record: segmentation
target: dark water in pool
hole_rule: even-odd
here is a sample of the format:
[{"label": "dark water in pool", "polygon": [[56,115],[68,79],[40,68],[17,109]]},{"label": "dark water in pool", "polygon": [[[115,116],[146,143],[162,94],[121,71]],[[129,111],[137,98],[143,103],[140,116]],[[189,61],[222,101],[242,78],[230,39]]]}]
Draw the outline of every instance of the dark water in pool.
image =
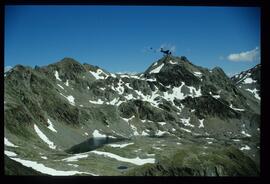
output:
[{"label": "dark water in pool", "polygon": [[66,150],[67,153],[71,153],[74,154],[86,152],[91,151],[103,146],[104,145],[112,143],[119,142],[126,140],[128,139],[120,138],[112,138],[106,137],[108,138],[91,138],[85,141],[70,148],[71,149]]},{"label": "dark water in pool", "polygon": [[129,168],[126,166],[119,166],[118,169],[123,170]]}]

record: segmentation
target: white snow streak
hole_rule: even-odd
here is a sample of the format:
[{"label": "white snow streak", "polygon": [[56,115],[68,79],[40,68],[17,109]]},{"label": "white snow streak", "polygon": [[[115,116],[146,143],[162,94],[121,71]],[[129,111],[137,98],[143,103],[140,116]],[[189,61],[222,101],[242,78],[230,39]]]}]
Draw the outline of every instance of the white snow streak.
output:
[{"label": "white snow streak", "polygon": [[243,130],[242,129],[241,133],[246,136],[249,137],[251,137],[251,135],[247,133]]},{"label": "white snow streak", "polygon": [[147,163],[155,163],[155,158],[152,158],[142,159],[138,157],[134,158],[128,158],[122,157],[118,155],[112,153],[106,152],[96,151],[92,151],[90,152],[100,155],[104,155],[102,156],[113,158],[119,161],[131,163],[137,165],[143,165]]},{"label": "white snow streak", "polygon": [[55,71],[55,78],[60,81],[63,81],[59,78],[59,74],[58,71]]},{"label": "white snow streak", "polygon": [[63,89],[65,88],[60,85],[61,84],[56,84],[62,89]]},{"label": "white snow streak", "polygon": [[255,88],[253,90],[249,89],[245,89],[248,91],[254,94],[255,98],[259,99],[257,100],[261,100],[261,99],[257,92],[259,91]]},{"label": "white snow streak", "polygon": [[38,163],[34,161],[25,160],[18,158],[10,158],[18,162],[27,167],[30,167],[37,171],[47,174],[55,176],[65,176],[79,174],[88,174],[96,176],[97,175],[88,172],[72,171],[64,171],[56,170],[52,168],[47,167],[42,164]]},{"label": "white snow streak", "polygon": [[149,72],[150,74],[153,73],[159,73],[162,68],[164,65],[164,63],[162,63],[162,64],[151,71]]},{"label": "white snow streak", "polygon": [[4,143],[6,146],[13,147],[19,147],[17,146],[12,143],[5,137],[4,138]]},{"label": "white snow streak", "polygon": [[74,156],[68,157],[64,159],[61,160],[63,161],[70,162],[74,162],[79,160],[77,159],[86,158],[88,157],[88,154],[75,154]]},{"label": "white snow streak", "polygon": [[130,145],[133,145],[135,143],[128,143],[124,144],[108,144],[108,146],[116,148],[123,148]]},{"label": "white snow streak", "polygon": [[47,144],[48,144],[51,149],[55,149],[56,147],[53,142],[50,141],[44,133],[40,130],[36,124],[34,124],[34,128],[39,137]]},{"label": "white snow streak", "polygon": [[201,77],[202,75],[202,73],[200,72],[194,72],[193,74],[197,77]]},{"label": "white snow streak", "polygon": [[230,108],[237,111],[246,111],[244,109],[234,108],[232,105],[231,103]]},{"label": "white snow streak", "polygon": [[99,101],[93,101],[89,100],[90,103],[97,104],[103,104],[105,102],[100,99],[97,100]]},{"label": "white snow streak", "polygon": [[10,157],[17,156],[17,154],[13,152],[5,150],[4,149],[4,154]]},{"label": "white snow streak", "polygon": [[54,127],[51,121],[48,119],[47,121],[49,124],[50,125],[46,128],[49,128],[51,131],[56,132],[57,132],[54,128]]}]

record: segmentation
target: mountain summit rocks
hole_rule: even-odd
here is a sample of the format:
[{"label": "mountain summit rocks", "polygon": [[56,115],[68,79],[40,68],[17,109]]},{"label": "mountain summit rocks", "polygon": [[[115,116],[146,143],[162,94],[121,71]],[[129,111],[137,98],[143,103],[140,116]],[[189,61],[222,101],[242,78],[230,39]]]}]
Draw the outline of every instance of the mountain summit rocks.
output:
[{"label": "mountain summit rocks", "polygon": [[[5,99],[4,103],[5,115],[5,137],[14,143],[19,148],[11,148],[7,144],[4,150],[17,152],[8,156],[12,159],[18,161],[25,166],[29,167],[29,163],[45,164],[44,168],[55,169],[61,174],[74,173],[90,173],[100,175],[121,175],[125,172],[141,175],[134,161],[151,160],[155,159],[156,165],[150,167],[155,170],[159,165],[159,161],[164,162],[164,156],[168,159],[178,159],[177,154],[190,159],[194,159],[181,154],[181,149],[185,146],[185,151],[200,150],[198,154],[212,155],[211,149],[215,150],[221,146],[225,149],[230,146],[232,150],[240,150],[234,152],[239,158],[250,161],[246,166],[240,165],[244,163],[233,164],[228,155],[224,155],[223,165],[227,163],[228,167],[224,165],[217,175],[243,175],[252,173],[257,176],[259,166],[260,140],[260,65],[231,78],[227,77],[221,68],[217,67],[211,70],[193,64],[184,56],[178,57],[166,55],[151,65],[145,72],[133,75],[111,73],[101,68],[87,64],[82,64],[71,58],[65,58],[56,63],[45,66],[32,68],[27,66],[17,65],[5,73]],[[78,153],[73,156],[79,159],[75,163],[67,163],[63,156],[68,157],[70,153],[70,149],[76,147],[77,150],[90,150],[84,146],[91,144],[101,144],[101,146],[95,146],[99,151],[83,153]],[[102,138],[129,141],[128,146],[118,148],[109,146],[109,141],[104,145],[93,136],[95,131]],[[209,173],[206,158],[201,156],[198,162],[206,164],[204,168],[188,168],[204,175],[212,175],[214,167]],[[184,170],[185,162],[177,162],[178,166],[172,165],[173,168],[184,168],[178,175],[194,175]],[[48,140],[56,145],[56,149],[52,150],[44,140]],[[117,170],[120,163],[129,169],[122,171]],[[45,170],[36,170],[45,174],[52,173]],[[53,158],[58,160],[56,165],[51,161]],[[239,168],[245,168],[247,172],[240,172]],[[40,135],[35,131],[35,127],[39,129]],[[71,172],[64,172],[68,167]],[[217,157],[213,164],[219,162]],[[166,176],[172,172],[165,171]],[[12,170],[9,164],[9,175]],[[100,165],[95,165],[98,159]],[[31,160],[31,162],[26,162],[22,160]],[[237,168],[229,171],[233,166]],[[50,131],[53,126],[55,131]],[[218,150],[215,154],[221,154]]]}]

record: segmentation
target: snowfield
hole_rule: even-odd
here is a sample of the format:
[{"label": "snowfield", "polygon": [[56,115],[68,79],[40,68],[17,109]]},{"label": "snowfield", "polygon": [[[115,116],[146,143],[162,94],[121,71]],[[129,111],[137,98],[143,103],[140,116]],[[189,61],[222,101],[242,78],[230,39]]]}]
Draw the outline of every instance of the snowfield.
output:
[{"label": "snowfield", "polygon": [[34,128],[38,136],[47,144],[48,144],[51,149],[55,149],[56,147],[53,142],[50,141],[44,133],[40,130],[36,124],[34,124]]}]

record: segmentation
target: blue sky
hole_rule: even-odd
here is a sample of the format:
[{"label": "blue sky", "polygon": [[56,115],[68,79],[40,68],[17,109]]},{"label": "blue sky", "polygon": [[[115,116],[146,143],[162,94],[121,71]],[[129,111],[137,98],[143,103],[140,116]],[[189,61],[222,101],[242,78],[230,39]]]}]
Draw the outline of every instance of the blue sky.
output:
[{"label": "blue sky", "polygon": [[163,45],[173,49],[176,56],[185,56],[193,63],[210,69],[216,66],[220,67],[228,74],[233,74],[251,68],[260,62],[260,8],[252,7],[194,7],[172,6],[72,6],[65,5],[50,6],[5,6],[5,43],[4,52],[5,66],[13,66],[20,64],[31,66],[37,65],[42,66],[50,64],[60,60],[65,57],[72,57],[80,62],[99,66],[111,72],[144,72],[150,64],[162,57],[161,53],[154,52],[148,48],[156,49]]}]

